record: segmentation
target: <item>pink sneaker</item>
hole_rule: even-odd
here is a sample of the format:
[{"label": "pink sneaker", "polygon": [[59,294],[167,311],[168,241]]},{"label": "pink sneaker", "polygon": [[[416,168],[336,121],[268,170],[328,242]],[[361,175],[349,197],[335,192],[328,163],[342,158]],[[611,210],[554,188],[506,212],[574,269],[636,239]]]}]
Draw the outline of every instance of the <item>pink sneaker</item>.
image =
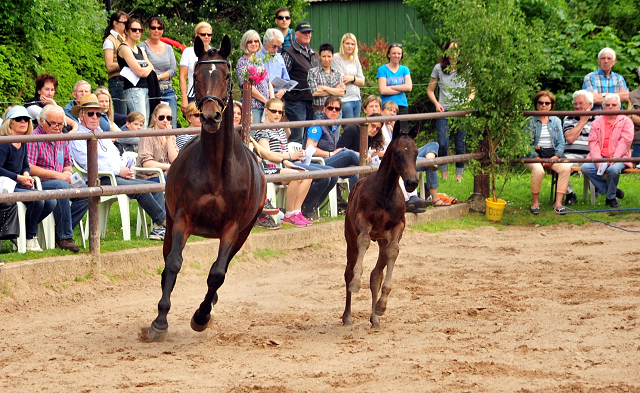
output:
[{"label": "pink sneaker", "polygon": [[298,214],[297,212],[297,217],[308,226],[312,226],[313,224],[313,222],[306,219],[300,211]]},{"label": "pink sneaker", "polygon": [[301,221],[297,215],[292,215],[288,217],[285,216],[282,221],[284,224],[288,225],[292,225],[300,227],[304,227],[308,225],[305,222]]}]

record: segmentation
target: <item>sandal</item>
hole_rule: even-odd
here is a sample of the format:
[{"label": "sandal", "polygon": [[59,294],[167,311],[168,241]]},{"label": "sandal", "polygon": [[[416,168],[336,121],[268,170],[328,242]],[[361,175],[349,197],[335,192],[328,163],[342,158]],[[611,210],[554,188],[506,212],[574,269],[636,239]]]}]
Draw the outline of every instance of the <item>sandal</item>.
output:
[{"label": "sandal", "polygon": [[451,203],[449,203],[443,200],[443,199],[439,199],[432,203],[432,206],[439,207],[451,206]]},{"label": "sandal", "polygon": [[531,213],[535,215],[539,214],[540,212],[540,206],[531,206],[530,209]]},{"label": "sandal", "polygon": [[563,215],[567,213],[567,212],[564,206],[561,205],[553,207],[556,214]]}]

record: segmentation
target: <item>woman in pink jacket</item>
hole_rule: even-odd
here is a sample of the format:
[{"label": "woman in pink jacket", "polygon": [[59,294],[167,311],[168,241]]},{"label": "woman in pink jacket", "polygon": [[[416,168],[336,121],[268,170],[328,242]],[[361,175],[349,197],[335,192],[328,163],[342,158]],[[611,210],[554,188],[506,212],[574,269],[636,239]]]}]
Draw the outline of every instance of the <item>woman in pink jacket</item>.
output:
[{"label": "woman in pink jacket", "polygon": [[[608,115],[600,117],[593,121],[589,135],[589,146],[590,152],[586,158],[620,158],[631,157],[631,145],[634,135],[634,127],[632,121],[625,115]],[[627,167],[632,168],[631,162],[602,162],[600,163],[586,163],[582,165],[581,172],[594,184],[597,194],[606,194],[606,204],[613,208],[621,206],[618,200],[624,198],[624,192],[617,187],[621,172]],[[621,102],[618,94],[612,93],[605,96],[603,104],[603,110],[621,110]]]}]

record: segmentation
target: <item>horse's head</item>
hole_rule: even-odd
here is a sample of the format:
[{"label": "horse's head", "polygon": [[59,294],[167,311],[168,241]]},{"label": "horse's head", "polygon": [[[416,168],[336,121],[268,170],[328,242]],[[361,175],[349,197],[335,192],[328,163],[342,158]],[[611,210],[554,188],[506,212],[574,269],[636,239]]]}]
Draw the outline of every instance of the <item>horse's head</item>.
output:
[{"label": "horse's head", "polygon": [[421,126],[419,120],[407,134],[405,129],[402,129],[400,121],[396,121],[393,130],[392,141],[387,150],[387,153],[392,152],[392,160],[391,164],[395,170],[399,173],[404,182],[405,188],[407,192],[412,192],[418,187],[418,177],[416,171],[416,160],[419,153],[414,141],[420,130]]},{"label": "horse's head", "polygon": [[231,50],[231,42],[228,36],[225,35],[221,43],[220,50],[212,47],[206,52],[204,45],[199,36],[195,38],[194,50],[198,60],[194,67],[193,74],[196,104],[201,114],[202,130],[207,132],[214,133],[218,130],[223,119],[222,115],[225,109],[230,96],[232,87],[231,74],[231,66],[228,60]]}]

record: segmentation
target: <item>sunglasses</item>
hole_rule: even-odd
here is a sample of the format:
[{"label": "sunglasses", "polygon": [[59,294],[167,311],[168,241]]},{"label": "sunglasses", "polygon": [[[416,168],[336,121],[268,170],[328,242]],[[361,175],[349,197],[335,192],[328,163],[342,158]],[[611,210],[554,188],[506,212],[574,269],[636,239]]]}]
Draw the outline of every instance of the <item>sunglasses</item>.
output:
[{"label": "sunglasses", "polygon": [[208,33],[198,33],[199,36],[204,37],[212,37],[212,34]]},{"label": "sunglasses", "polygon": [[259,46],[260,41],[258,40],[250,40],[252,41],[249,41],[248,40],[247,45],[250,44],[258,44]]},{"label": "sunglasses", "polygon": [[118,21],[115,23],[118,23],[125,24],[129,21],[127,20],[123,21]]},{"label": "sunglasses", "polygon": [[390,48],[397,47],[402,48],[403,46],[402,44],[395,43],[393,44],[392,45],[391,43]]},{"label": "sunglasses", "polygon": [[328,106],[324,108],[329,111],[339,112],[341,111],[341,107],[338,107]]},{"label": "sunglasses", "polygon": [[543,106],[551,106],[552,103],[550,102],[537,101],[537,104]]},{"label": "sunglasses", "polygon": [[157,117],[158,121],[162,121],[166,119],[168,121],[172,121],[172,116],[170,115],[166,116],[164,115],[160,115],[158,116]]},{"label": "sunglasses", "polygon": [[51,127],[54,128],[58,128],[58,127],[62,128],[64,125],[64,123],[50,122],[48,120],[44,119],[47,124]]},{"label": "sunglasses", "polygon": [[279,20],[290,20],[291,18],[291,16],[277,16],[276,19]]},{"label": "sunglasses", "polygon": [[100,117],[101,113],[102,112],[89,111],[84,113],[89,117]]},{"label": "sunglasses", "polygon": [[27,122],[31,121],[31,117],[27,116],[21,116],[13,118],[14,121],[19,122]]},{"label": "sunglasses", "polygon": [[200,113],[195,113],[190,116],[191,117],[200,117]]},{"label": "sunglasses", "polygon": [[284,111],[282,110],[276,110],[268,108],[267,108],[271,113],[276,114],[276,113],[282,115],[284,114]]},{"label": "sunglasses", "polygon": [[160,31],[164,30],[164,27],[160,26],[151,26],[150,25],[149,30],[162,30]]},{"label": "sunglasses", "polygon": [[145,30],[142,28],[130,28],[130,31],[134,33],[141,33]]}]

